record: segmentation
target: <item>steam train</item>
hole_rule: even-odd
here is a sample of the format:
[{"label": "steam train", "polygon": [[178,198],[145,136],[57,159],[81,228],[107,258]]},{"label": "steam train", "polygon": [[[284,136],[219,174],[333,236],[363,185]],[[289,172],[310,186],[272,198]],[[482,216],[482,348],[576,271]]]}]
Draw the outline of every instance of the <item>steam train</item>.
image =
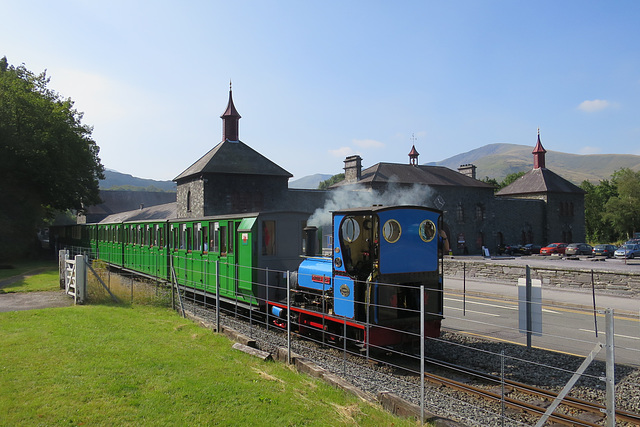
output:
[{"label": "steam train", "polygon": [[424,330],[427,337],[439,337],[443,311],[441,239],[442,212],[421,206],[374,206],[332,212],[332,225],[329,231],[306,226],[307,214],[292,212],[269,212],[216,216],[194,219],[150,220],[127,220],[80,225],[50,231],[58,245],[89,246],[96,257],[114,267],[176,283],[182,290],[203,295],[219,295],[220,300],[261,312],[271,324],[285,329],[290,321],[291,327],[303,334],[321,334],[329,341],[349,340],[362,347],[389,347],[414,344],[420,339],[420,287],[424,284]]}]

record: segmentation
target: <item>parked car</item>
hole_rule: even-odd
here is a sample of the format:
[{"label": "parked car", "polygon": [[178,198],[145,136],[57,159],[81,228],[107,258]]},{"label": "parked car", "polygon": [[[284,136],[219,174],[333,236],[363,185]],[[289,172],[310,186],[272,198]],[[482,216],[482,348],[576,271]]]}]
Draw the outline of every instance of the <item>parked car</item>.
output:
[{"label": "parked car", "polygon": [[585,243],[570,243],[565,249],[565,255],[592,255],[593,247]]},{"label": "parked car", "polygon": [[614,253],[615,258],[627,258],[631,259],[635,257],[640,257],[640,244],[624,244],[617,249]]},{"label": "parked car", "polygon": [[595,256],[604,256],[608,258],[612,258],[614,255],[614,253],[617,248],[615,245],[607,244],[599,244],[594,247],[592,253]]},{"label": "parked car", "polygon": [[567,243],[551,243],[546,246],[540,249],[540,254],[544,255],[559,254],[564,254],[565,252],[565,248],[567,247]]},{"label": "parked car", "polygon": [[531,243],[525,245],[521,247],[521,253],[524,255],[539,254],[542,247],[539,245],[531,244]]},{"label": "parked car", "polygon": [[520,254],[521,245],[513,244],[504,244],[498,246],[498,254],[500,255],[504,254],[509,255]]},{"label": "parked car", "polygon": [[625,242],[625,244],[640,244],[640,239],[636,238],[632,238],[634,239],[631,239]]}]

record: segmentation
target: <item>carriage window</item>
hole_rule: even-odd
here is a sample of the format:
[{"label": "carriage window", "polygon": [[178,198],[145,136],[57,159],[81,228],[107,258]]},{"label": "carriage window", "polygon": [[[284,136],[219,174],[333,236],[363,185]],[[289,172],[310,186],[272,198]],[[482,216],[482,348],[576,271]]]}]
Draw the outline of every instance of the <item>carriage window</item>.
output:
[{"label": "carriage window", "polygon": [[428,220],[424,220],[420,225],[419,229],[419,233],[421,238],[424,242],[430,242],[435,237],[436,231],[436,226],[432,221]]},{"label": "carriage window", "polygon": [[383,229],[383,235],[386,241],[390,243],[394,243],[400,238],[401,232],[401,227],[397,220],[391,219],[384,224]]},{"label": "carriage window", "polygon": [[180,244],[179,248],[181,249],[185,249],[186,247],[186,224],[180,224]]},{"label": "carriage window", "polygon": [[208,226],[207,228],[206,226],[202,228],[202,231],[201,242],[205,243],[204,244],[204,251],[207,252],[208,252],[209,248],[209,239]]},{"label": "carriage window", "polygon": [[196,223],[195,225],[194,236],[195,240],[194,245],[195,249],[199,251],[202,251],[202,228],[201,223]]},{"label": "carriage window", "polygon": [[232,222],[229,223],[228,232],[229,232],[228,239],[228,253],[232,253],[234,249],[235,224]]},{"label": "carriage window", "polygon": [[194,228],[190,227],[186,229],[187,241],[187,247],[186,247],[188,251],[192,251],[193,249],[193,229]]},{"label": "carriage window", "polygon": [[220,230],[219,234],[220,240],[220,253],[222,254],[226,254],[227,252],[227,226],[220,226]]},{"label": "carriage window", "polygon": [[360,227],[358,223],[354,217],[346,217],[342,224],[341,230],[342,236],[345,241],[349,243],[353,242],[359,237],[360,233]]},{"label": "carriage window", "polygon": [[262,221],[262,255],[276,255],[275,234],[275,221],[272,220]]},{"label": "carriage window", "polygon": [[220,223],[217,222],[213,223],[213,235],[211,241],[211,250],[214,252],[219,252],[219,224]]}]

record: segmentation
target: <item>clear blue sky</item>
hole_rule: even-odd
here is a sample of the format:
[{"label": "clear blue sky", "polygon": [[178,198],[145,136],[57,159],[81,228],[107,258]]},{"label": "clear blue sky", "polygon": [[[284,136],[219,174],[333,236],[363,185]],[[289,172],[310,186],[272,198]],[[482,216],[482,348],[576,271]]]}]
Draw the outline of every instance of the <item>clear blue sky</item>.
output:
[{"label": "clear blue sky", "polygon": [[104,167],[146,178],[173,179],[222,139],[221,118],[228,99],[229,80],[233,80],[233,97],[240,115],[240,139],[299,178],[314,173],[340,173],[345,155],[361,154],[364,167],[383,161],[406,163],[414,141],[422,163],[437,161],[492,143],[535,144],[538,126],[545,149],[580,154],[610,153],[640,154],[640,1],[332,1],[241,1],[96,1],[0,0],[0,53],[13,65],[25,64],[32,72],[48,71],[51,88],[76,101],[76,107],[85,113],[84,124],[92,125]]}]

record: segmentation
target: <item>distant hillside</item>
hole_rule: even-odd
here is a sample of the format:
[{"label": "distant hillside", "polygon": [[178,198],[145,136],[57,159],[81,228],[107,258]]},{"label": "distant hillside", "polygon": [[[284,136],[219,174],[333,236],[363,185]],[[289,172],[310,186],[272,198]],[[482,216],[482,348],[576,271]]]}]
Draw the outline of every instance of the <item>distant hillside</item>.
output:
[{"label": "distant hillside", "polygon": [[[533,166],[532,146],[501,143],[487,145],[449,158],[438,162],[428,163],[428,165],[445,166],[456,171],[460,165],[472,163],[477,167],[477,178],[482,179],[486,177],[493,178],[500,181],[510,173],[530,170]],[[615,171],[624,168],[628,168],[636,171],[640,170],[640,156],[636,155],[607,154],[579,155],[547,150],[546,156],[546,167],[578,185],[585,180],[596,183],[604,179],[609,179]]]},{"label": "distant hillside", "polygon": [[140,191],[144,190],[149,191],[163,191],[176,192],[176,183],[172,181],[160,181],[135,177],[129,174],[125,174],[112,170],[108,169],[104,171],[105,179],[100,181],[100,190],[115,190]]},{"label": "distant hillside", "polygon": [[324,181],[334,176],[330,174],[315,174],[313,175],[309,175],[293,181],[289,182],[289,188],[302,189],[317,189],[320,182]]}]

